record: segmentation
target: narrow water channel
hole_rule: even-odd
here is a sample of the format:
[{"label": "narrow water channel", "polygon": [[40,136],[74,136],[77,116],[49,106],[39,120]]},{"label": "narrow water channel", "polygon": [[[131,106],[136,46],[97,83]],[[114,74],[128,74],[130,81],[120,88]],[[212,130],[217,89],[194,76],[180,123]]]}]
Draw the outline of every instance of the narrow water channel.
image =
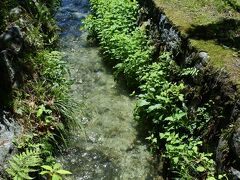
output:
[{"label": "narrow water channel", "polygon": [[152,159],[151,155],[144,144],[137,138],[136,123],[133,118],[133,109],[135,100],[129,97],[128,93],[118,86],[114,80],[112,75],[103,64],[99,53],[99,49],[88,44],[87,39],[87,32],[81,31],[82,21],[88,14],[90,9],[88,0],[63,0],[61,7],[56,15],[56,18],[61,29],[59,49],[65,54],[65,58],[70,68],[71,77],[73,81],[71,91],[71,95],[76,102],[78,102],[79,106],[75,113],[76,119],[83,125],[83,130],[73,131],[70,139],[70,144],[68,148],[64,149],[58,160],[63,164],[64,168],[71,171],[74,174],[67,179],[85,180],[86,179],[94,179],[98,180],[103,179],[152,179]]}]

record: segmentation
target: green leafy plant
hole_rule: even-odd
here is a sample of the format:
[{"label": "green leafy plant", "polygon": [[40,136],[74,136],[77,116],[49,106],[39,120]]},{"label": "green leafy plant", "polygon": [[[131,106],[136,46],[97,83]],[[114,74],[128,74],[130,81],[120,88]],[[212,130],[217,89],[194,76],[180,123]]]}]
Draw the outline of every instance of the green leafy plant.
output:
[{"label": "green leafy plant", "polygon": [[[211,154],[200,152],[198,148],[203,143],[198,138],[194,138],[194,134],[198,129],[202,129],[207,122],[210,121],[211,117],[207,112],[205,107],[199,107],[196,111],[196,116],[191,120],[188,115],[189,112],[186,106],[184,91],[187,88],[183,82],[176,83],[170,81],[173,75],[178,74],[181,76],[180,69],[176,68],[176,64],[171,60],[171,56],[164,54],[160,57],[160,62],[151,64],[140,69],[139,75],[141,86],[140,85],[141,92],[138,96],[139,99],[136,105],[135,112],[135,116],[138,121],[148,128],[150,136],[145,139],[150,141],[151,148],[154,150],[162,149],[161,145],[165,143],[165,149],[163,156],[169,160],[171,165],[171,169],[175,176],[178,176],[184,179],[203,178],[214,178],[215,167],[214,162],[211,158]],[[195,70],[188,69],[183,71],[184,75],[192,74]]]},{"label": "green leafy plant", "polygon": [[33,179],[34,178],[30,176],[30,173],[38,171],[38,166],[41,164],[42,160],[40,157],[40,154],[38,150],[29,150],[27,149],[26,151],[20,154],[17,154],[12,157],[9,161],[9,168],[6,170],[9,175],[15,180]]},{"label": "green leafy plant", "polygon": [[114,75],[116,79],[124,79],[129,87],[138,88],[137,101],[134,113],[135,118],[144,130],[142,133],[146,136],[151,148],[154,153],[163,150],[163,154],[170,163],[170,168],[173,172],[174,178],[190,179],[203,178],[214,179],[214,163],[211,158],[211,154],[202,152],[198,149],[202,144],[198,136],[194,134],[205,127],[212,117],[208,112],[207,108],[203,107],[197,107],[193,114],[187,107],[188,103],[186,99],[188,87],[183,79],[197,76],[199,72],[196,68],[183,68],[177,65],[169,52],[162,52],[159,59],[152,59],[154,48],[145,28],[137,26],[137,16],[139,9],[138,5],[136,1],[120,0],[90,0],[92,7],[92,14],[85,21],[85,28],[89,30],[90,35],[98,39],[103,55],[106,56],[106,61],[114,67]]},{"label": "green leafy plant", "polygon": [[37,111],[37,116],[36,114],[37,118],[42,118],[40,117],[44,116],[44,121],[47,123],[52,123],[50,122],[54,121],[54,117],[50,114],[52,114],[52,110],[48,109],[43,105],[40,105]]},{"label": "green leafy plant", "polygon": [[126,0],[118,1],[117,0],[111,1],[107,0],[106,2],[102,0],[98,1],[93,0],[92,2],[93,15],[90,15],[85,21],[85,28],[89,30],[91,35],[96,36],[99,40],[102,48],[103,54],[108,57],[108,62],[115,66],[115,70],[114,74],[116,79],[124,78],[129,86],[136,86],[137,82],[137,76],[136,72],[140,66],[151,63],[151,56],[153,52],[153,48],[150,41],[148,41],[145,30],[141,28],[138,28],[136,23],[137,21],[138,5],[136,1],[130,1]]},{"label": "green leafy plant", "polygon": [[42,175],[48,175],[48,179],[51,180],[49,179],[54,180],[62,180],[62,177],[60,176],[64,175],[68,175],[72,174],[72,173],[66,170],[63,170],[60,164],[58,163],[56,163],[52,166],[46,165],[40,166],[44,169],[39,173]]},{"label": "green leafy plant", "polygon": [[205,178],[209,179],[214,178],[215,167],[215,163],[214,162],[211,158],[212,154],[208,153],[203,153],[199,152],[199,148],[198,147],[202,145],[202,142],[198,140],[195,140],[186,136],[180,136],[174,132],[173,133],[167,132],[163,133],[160,133],[160,138],[165,140],[166,142],[166,146],[165,144],[166,150],[163,156],[167,157],[172,165],[173,171],[174,172],[178,174],[184,179],[194,179],[192,178],[196,177],[199,179],[205,179]]},{"label": "green leafy plant", "polygon": [[[21,71],[21,81],[19,86],[13,87],[13,106],[14,116],[22,126],[24,133],[16,139],[14,143],[19,153],[13,156],[9,162],[9,166],[6,170],[12,179],[33,179],[36,177],[41,165],[46,164],[52,164],[54,160],[53,155],[53,151],[60,143],[65,142],[65,137],[63,132],[67,132],[65,128],[71,126],[67,123],[74,122],[71,113],[72,104],[69,103],[69,97],[68,92],[70,83],[69,83],[66,63],[62,59],[62,53],[56,51],[52,51],[53,46],[58,37],[57,26],[52,14],[60,2],[59,0],[31,0],[23,1],[7,0],[0,3],[0,29],[3,30],[7,24],[16,24],[19,28],[23,35],[24,52],[21,52],[15,60],[20,60],[15,62],[19,66],[17,71]],[[13,7],[18,7],[19,11],[18,15],[9,12]],[[65,173],[58,169],[58,174]],[[71,121],[67,119],[71,117]]]},{"label": "green leafy plant", "polygon": [[[183,83],[173,83],[167,80],[169,75],[168,75],[172,66],[174,66],[168,56],[168,58],[166,62],[153,63],[152,65],[144,67],[138,72],[139,74],[140,82],[142,85],[140,86],[141,92],[138,96],[139,98],[138,102],[135,109],[135,116],[138,121],[148,125],[150,129],[157,133],[165,129],[169,131],[174,131],[188,130],[186,125],[188,124],[187,117],[187,111],[184,100],[184,94],[182,93],[185,87]],[[166,60],[165,58],[161,60]],[[166,57],[164,54],[164,58]]]},{"label": "green leafy plant", "polygon": [[[27,81],[23,87],[22,91],[16,90],[18,91],[16,100],[14,103],[14,108],[18,115],[25,120],[26,126],[30,128],[32,126],[42,134],[46,133],[49,131],[53,132],[53,130],[62,129],[62,124],[60,119],[66,119],[71,116],[70,112],[71,108],[68,104],[68,111],[61,109],[66,109],[64,105],[68,103],[68,92],[70,84],[68,80],[67,71],[65,64],[62,60],[62,53],[55,51],[50,52],[48,51],[40,51],[35,57],[29,56],[26,57],[25,63],[32,64],[33,68],[37,74],[34,74],[36,80],[32,81]],[[75,122],[72,119],[71,122]],[[66,115],[63,114],[66,113]]]}]

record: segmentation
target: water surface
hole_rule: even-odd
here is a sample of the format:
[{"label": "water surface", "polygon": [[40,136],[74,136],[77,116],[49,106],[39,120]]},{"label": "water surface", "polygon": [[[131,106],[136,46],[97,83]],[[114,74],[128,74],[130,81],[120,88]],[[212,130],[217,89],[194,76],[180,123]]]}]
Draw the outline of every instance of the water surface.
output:
[{"label": "water surface", "polygon": [[71,138],[69,136],[70,144],[68,148],[64,149],[62,154],[58,159],[63,164],[64,168],[71,171],[74,175],[67,178],[72,179],[80,180],[91,179],[151,179],[151,173],[152,167],[151,163],[152,159],[151,155],[144,144],[137,138],[136,123],[133,118],[133,111],[135,100],[129,97],[128,93],[117,85],[110,71],[105,67],[99,54],[99,49],[88,44],[87,39],[87,32],[81,31],[82,21],[89,13],[89,4],[87,0],[63,0],[62,5],[56,16],[59,25],[62,30],[60,36],[60,49],[65,55],[65,59],[70,67],[71,77],[74,83],[71,88],[71,95],[75,101],[77,101],[79,105],[75,113],[77,121],[83,124],[84,129],[79,131],[73,130]]}]

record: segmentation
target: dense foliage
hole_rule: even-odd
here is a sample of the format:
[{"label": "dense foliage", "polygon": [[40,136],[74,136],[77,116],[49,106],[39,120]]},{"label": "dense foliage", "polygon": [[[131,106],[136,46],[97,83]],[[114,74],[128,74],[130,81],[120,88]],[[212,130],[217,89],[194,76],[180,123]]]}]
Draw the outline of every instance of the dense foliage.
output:
[{"label": "dense foliage", "polygon": [[63,170],[60,165],[56,163],[53,155],[55,150],[61,143],[65,143],[65,137],[67,130],[74,122],[72,118],[71,111],[73,106],[70,102],[68,94],[70,82],[69,83],[67,67],[65,63],[62,59],[62,53],[53,50],[55,42],[58,40],[58,28],[54,19],[53,14],[59,4],[60,0],[43,1],[45,0],[16,1],[14,0],[0,1],[0,17],[0,26],[2,31],[9,26],[13,26],[17,27],[23,36],[21,40],[23,45],[20,52],[13,57],[10,50],[5,51],[17,62],[10,68],[17,69],[16,74],[20,77],[11,88],[11,94],[12,98],[9,100],[8,107],[13,113],[14,118],[20,123],[23,128],[23,133],[17,137],[14,143],[18,153],[11,158],[8,165],[7,172],[12,179],[30,179],[44,177],[55,179],[61,179],[61,175],[70,174],[70,172]]},{"label": "dense foliage", "polygon": [[[199,133],[211,119],[211,116],[206,109],[210,106],[210,102],[200,107],[189,108],[186,96],[189,89],[183,79],[190,76],[197,76],[198,72],[195,68],[180,68],[173,60],[171,52],[161,52],[161,56],[157,59],[153,58],[154,49],[151,41],[148,36],[144,23],[140,26],[137,24],[139,8],[136,1],[122,0],[91,0],[92,8],[92,14],[85,20],[85,27],[89,30],[90,34],[99,40],[103,54],[105,55],[105,60],[114,66],[114,73],[117,79],[123,79],[132,87],[139,89],[139,93],[137,94],[138,100],[135,110],[135,117],[144,131],[141,132],[149,141],[151,149],[156,153],[163,154],[166,160],[166,164],[170,163],[170,169],[172,173],[165,173],[172,178],[179,177],[185,179],[193,179],[197,178],[204,179],[215,179],[215,162],[211,159],[212,154],[201,151],[202,143]],[[218,176],[219,179],[224,176]]]},{"label": "dense foliage", "polygon": [[[150,63],[149,60],[152,53],[152,48],[150,43],[147,38],[146,34],[143,27],[138,27],[136,22],[137,20],[138,6],[136,1],[130,2],[128,0],[124,1],[93,1],[92,3],[95,15],[91,15],[86,19],[85,24],[89,30],[92,35],[97,35],[100,41],[101,46],[104,54],[106,54],[110,64],[115,65],[115,75],[118,80],[123,75],[129,86],[134,86],[137,81],[137,75],[136,73],[139,68],[145,64]],[[106,8],[106,3],[108,5]]]},{"label": "dense foliage", "polygon": [[9,161],[11,166],[11,168],[8,168],[7,171],[11,176],[18,180],[25,179],[33,179],[29,175],[30,172],[34,172],[37,171],[36,167],[40,165],[42,160],[39,155],[39,154],[38,150],[27,150],[21,154],[15,156]]}]

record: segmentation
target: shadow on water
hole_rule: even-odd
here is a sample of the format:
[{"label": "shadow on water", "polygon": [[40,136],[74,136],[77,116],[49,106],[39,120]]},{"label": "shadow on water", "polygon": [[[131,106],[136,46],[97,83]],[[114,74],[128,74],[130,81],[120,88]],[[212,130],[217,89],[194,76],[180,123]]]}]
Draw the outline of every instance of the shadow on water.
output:
[{"label": "shadow on water", "polygon": [[213,40],[217,42],[218,44],[226,46],[233,48],[240,49],[240,21],[235,19],[224,19],[212,24],[194,26],[194,24],[187,32],[190,38],[197,39],[209,40]]}]

